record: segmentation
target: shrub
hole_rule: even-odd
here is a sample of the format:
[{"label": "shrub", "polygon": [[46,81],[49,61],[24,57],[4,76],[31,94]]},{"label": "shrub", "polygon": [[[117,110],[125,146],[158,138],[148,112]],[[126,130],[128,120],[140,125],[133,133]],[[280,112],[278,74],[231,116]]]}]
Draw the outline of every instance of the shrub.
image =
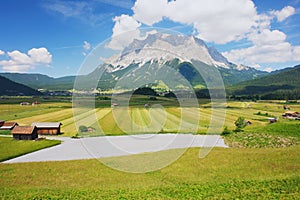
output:
[{"label": "shrub", "polygon": [[246,125],[244,117],[239,117],[235,122],[236,129],[234,130],[237,132],[243,131],[242,130]]},{"label": "shrub", "polygon": [[79,134],[77,133],[70,138],[77,139],[79,138]]},{"label": "shrub", "polygon": [[150,97],[150,100],[157,100],[157,98],[155,97]]},{"label": "shrub", "polygon": [[86,126],[83,125],[79,126],[80,133],[81,132],[88,132],[88,128]]},{"label": "shrub", "polygon": [[227,128],[229,127],[225,126],[223,132],[222,131],[221,135],[228,135],[232,132]]}]

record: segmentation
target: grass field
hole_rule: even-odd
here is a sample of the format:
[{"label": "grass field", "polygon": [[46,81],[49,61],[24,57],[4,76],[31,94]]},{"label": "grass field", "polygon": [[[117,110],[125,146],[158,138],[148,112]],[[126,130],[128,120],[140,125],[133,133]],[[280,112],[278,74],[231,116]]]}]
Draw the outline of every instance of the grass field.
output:
[{"label": "grass field", "polygon": [[[98,130],[99,124],[102,130],[101,134],[112,135],[120,135],[128,133],[154,133],[158,132],[163,133],[175,133],[179,132],[184,133],[191,133],[205,134],[210,126],[212,114],[211,106],[209,102],[205,101],[200,102],[199,108],[182,108],[176,107],[177,101],[173,99],[159,100],[151,102],[151,104],[163,104],[164,110],[158,108],[148,109],[144,108],[144,103],[150,101],[145,97],[144,98],[138,96],[135,100],[131,102],[132,106],[128,110],[121,107],[114,108],[110,108],[105,101],[106,107],[98,107],[88,110],[80,107],[75,118],[78,127],[82,125],[89,127],[93,127]],[[29,125],[33,122],[55,121],[59,121],[63,124],[62,127],[63,136],[73,136],[78,132],[74,122],[72,106],[71,102],[45,102],[37,106],[21,106],[18,104],[0,104],[0,118],[9,121],[15,121],[22,125]],[[234,127],[234,121],[240,116],[244,117],[252,122],[251,127],[258,130],[268,125],[268,117],[263,115],[257,115],[257,113],[267,114],[270,116],[280,117],[284,112],[282,102],[228,102],[226,110],[225,126],[232,130]],[[291,109],[300,112],[300,104],[290,105]],[[118,116],[121,122],[116,121],[114,116]],[[218,118],[218,110],[217,108],[214,116]],[[200,115],[200,120],[195,119],[196,115]],[[100,100],[97,104],[101,104]]]},{"label": "grass field", "polygon": [[2,161],[17,157],[31,152],[39,150],[45,148],[60,144],[61,142],[62,141],[54,140],[48,140],[28,141],[18,141],[11,138],[4,137],[0,137],[0,153],[1,151],[0,157],[0,161]]},{"label": "grass field", "polygon": [[[242,131],[224,136],[226,143],[233,147],[227,149],[215,148],[203,159],[199,159],[199,148],[189,148],[180,159],[167,167],[156,171],[140,174],[133,174],[116,171],[107,167],[97,160],[85,160],[54,162],[26,163],[12,164],[0,164],[0,199],[205,199],[298,199],[300,192],[300,159],[299,155],[300,145],[300,121],[282,119],[283,109],[283,102],[277,101],[263,101],[259,102],[227,102],[225,125],[231,130],[235,129],[234,122],[240,115],[253,123]],[[110,108],[109,100],[104,102],[105,106],[98,102],[96,108],[91,110],[80,108],[75,118],[78,123],[90,127],[98,126],[98,122],[106,135],[116,135],[125,134],[125,130],[131,133],[147,132],[172,133],[180,132],[187,133],[194,129],[197,134],[205,134],[209,127],[211,120],[211,104],[206,101],[201,101],[198,108],[178,108],[176,100],[168,99],[164,101],[160,99],[150,104],[160,103],[164,106],[164,110],[159,108],[147,109],[143,106],[150,101],[146,98],[138,97],[131,102],[130,110],[119,108]],[[0,104],[0,119],[17,122],[21,125],[29,125],[35,121],[59,121],[63,124],[62,128],[63,136],[71,136],[76,134],[77,130],[74,122],[72,106],[71,102],[44,102],[37,106],[20,106],[17,102]],[[10,138],[0,138],[1,160],[48,146],[50,141],[14,141]],[[119,158],[124,162],[138,162],[145,154]],[[268,124],[268,116],[280,117],[276,124]],[[289,104],[291,110],[300,112],[300,104]],[[150,153],[155,155],[163,153],[168,155],[169,151],[164,152]],[[196,114],[200,114],[200,121],[194,119]],[[115,120],[114,115],[120,116],[120,121]],[[222,114],[216,112],[216,117]],[[97,120],[93,121],[95,115]],[[110,162],[109,158],[105,161]]]},{"label": "grass field", "polygon": [[[77,161],[7,164],[0,164],[0,199],[7,199],[201,199],[205,198],[214,199],[298,199],[300,191],[300,159],[299,155],[300,145],[286,148],[232,149],[215,148],[205,159],[198,159],[199,152],[198,148],[189,149],[181,158],[169,166],[158,171],[141,174],[132,174],[116,171],[105,166],[97,160],[81,160]],[[124,161],[131,160],[131,157],[123,157]]]}]

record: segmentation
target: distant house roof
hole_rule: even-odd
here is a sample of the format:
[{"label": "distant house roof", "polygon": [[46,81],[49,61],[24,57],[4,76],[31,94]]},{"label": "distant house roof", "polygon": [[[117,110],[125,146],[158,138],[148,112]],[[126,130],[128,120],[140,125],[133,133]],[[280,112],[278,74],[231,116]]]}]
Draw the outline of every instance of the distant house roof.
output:
[{"label": "distant house roof", "polygon": [[30,103],[28,102],[21,102],[20,105],[30,105]]},{"label": "distant house roof", "polygon": [[3,126],[13,126],[17,124],[16,122],[4,122]]},{"label": "distant house roof", "polygon": [[34,130],[36,127],[34,126],[15,126],[13,130],[10,132],[13,134],[32,134]]},{"label": "distant house roof", "polygon": [[6,130],[11,129],[15,126],[18,126],[18,123],[14,122],[4,122],[1,126],[1,122],[0,125],[0,130]]},{"label": "distant house roof", "polygon": [[284,113],[289,114],[296,114],[294,113],[299,114],[298,112],[294,111],[288,111]]},{"label": "distant house roof", "polygon": [[38,128],[59,128],[62,124],[59,122],[34,122],[30,125],[32,126],[36,126]]}]

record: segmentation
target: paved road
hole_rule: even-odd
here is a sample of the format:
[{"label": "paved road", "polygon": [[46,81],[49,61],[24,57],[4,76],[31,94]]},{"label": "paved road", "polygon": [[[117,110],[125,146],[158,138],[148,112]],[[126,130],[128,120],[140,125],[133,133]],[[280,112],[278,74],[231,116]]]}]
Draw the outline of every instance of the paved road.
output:
[{"label": "paved road", "polygon": [[41,150],[2,162],[5,163],[31,162],[48,161],[76,160],[81,159],[100,158],[136,154],[140,153],[161,151],[169,149],[193,147],[227,147],[221,137],[217,135],[208,135],[206,136],[202,135],[180,134],[144,134],[146,135],[122,136],[114,136],[96,137],[76,139],[61,137],[50,137],[53,139],[57,139],[62,140],[62,144]]}]

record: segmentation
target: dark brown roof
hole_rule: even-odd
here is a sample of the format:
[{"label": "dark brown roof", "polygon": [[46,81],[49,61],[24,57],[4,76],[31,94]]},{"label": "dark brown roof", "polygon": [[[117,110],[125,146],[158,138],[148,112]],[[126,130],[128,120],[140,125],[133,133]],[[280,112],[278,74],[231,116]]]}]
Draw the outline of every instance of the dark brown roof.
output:
[{"label": "dark brown roof", "polygon": [[36,127],[34,126],[15,126],[13,130],[10,132],[13,134],[32,134],[34,130]]},{"label": "dark brown roof", "polygon": [[4,122],[2,126],[13,126],[18,124],[15,122]]}]

